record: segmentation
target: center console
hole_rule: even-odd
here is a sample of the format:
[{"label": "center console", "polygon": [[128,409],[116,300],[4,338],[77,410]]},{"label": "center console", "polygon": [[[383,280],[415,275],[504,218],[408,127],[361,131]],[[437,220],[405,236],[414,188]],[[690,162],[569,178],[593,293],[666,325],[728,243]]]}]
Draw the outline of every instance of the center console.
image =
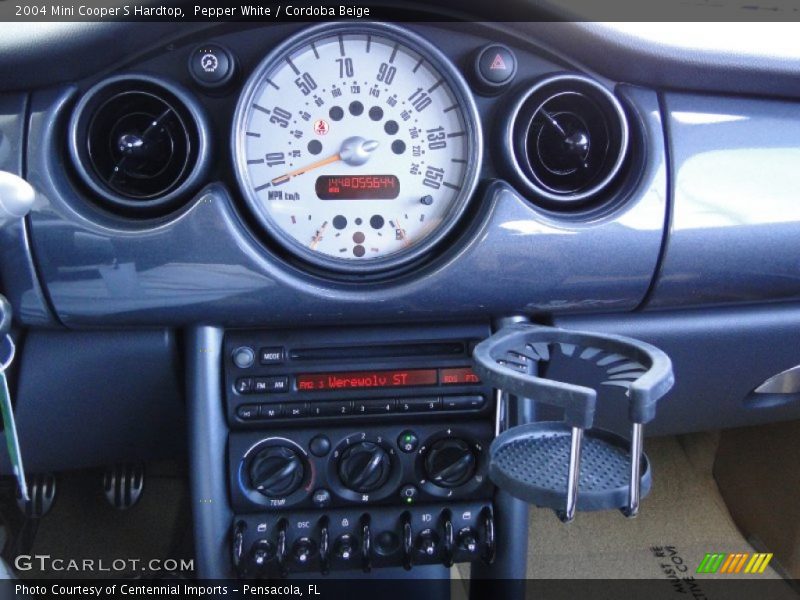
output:
[{"label": "center console", "polygon": [[488,449],[494,434],[494,396],[492,388],[481,381],[471,368],[473,347],[490,334],[488,325],[449,325],[441,326],[226,332],[223,345],[223,382],[228,429],[228,484],[234,517],[231,525],[232,563],[241,577],[268,577],[337,570],[440,564],[493,559],[496,545],[492,486],[488,478]]}]

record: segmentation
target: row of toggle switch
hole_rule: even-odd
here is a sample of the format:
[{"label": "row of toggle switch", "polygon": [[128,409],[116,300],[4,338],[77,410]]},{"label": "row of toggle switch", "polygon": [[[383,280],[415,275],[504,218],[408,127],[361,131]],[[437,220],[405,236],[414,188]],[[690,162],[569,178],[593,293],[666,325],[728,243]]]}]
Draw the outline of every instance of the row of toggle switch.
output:
[{"label": "row of toggle switch", "polygon": [[415,565],[443,564],[448,567],[457,562],[493,561],[496,543],[491,503],[459,503],[445,507],[437,506],[417,507],[401,511],[395,508],[376,508],[361,514],[348,510],[330,511],[323,515],[316,513],[301,513],[291,516],[269,515],[248,515],[237,517],[234,525],[232,555],[233,563],[242,578],[284,577],[293,572],[319,572],[326,574],[332,570],[361,569],[368,571],[373,568],[402,566],[409,570]]}]

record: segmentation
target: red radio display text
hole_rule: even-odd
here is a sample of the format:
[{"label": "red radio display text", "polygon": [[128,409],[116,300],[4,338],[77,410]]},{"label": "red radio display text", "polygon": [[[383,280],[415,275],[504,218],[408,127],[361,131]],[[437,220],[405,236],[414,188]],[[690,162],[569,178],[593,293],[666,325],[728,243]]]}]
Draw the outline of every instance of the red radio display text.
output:
[{"label": "red radio display text", "polygon": [[470,384],[477,384],[481,383],[479,377],[468,367],[463,368],[446,368],[440,370],[440,380],[443,385]]},{"label": "red radio display text", "polygon": [[411,370],[355,371],[351,372],[300,374],[296,376],[297,389],[301,391],[308,391],[400,387],[434,385],[438,382],[436,369],[416,369]]}]

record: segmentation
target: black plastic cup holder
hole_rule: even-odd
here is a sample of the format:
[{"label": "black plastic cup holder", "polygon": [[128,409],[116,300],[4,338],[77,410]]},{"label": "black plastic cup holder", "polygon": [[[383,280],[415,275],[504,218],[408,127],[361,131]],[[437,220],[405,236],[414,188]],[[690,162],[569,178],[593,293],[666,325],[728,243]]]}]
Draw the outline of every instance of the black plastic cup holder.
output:
[{"label": "black plastic cup holder", "polygon": [[[554,509],[564,522],[572,521],[576,510],[601,510],[620,509],[629,518],[638,514],[640,499],[649,492],[652,478],[649,462],[643,451],[643,426],[655,417],[657,403],[675,384],[671,362],[666,354],[654,346],[626,337],[573,331],[519,323],[504,328],[476,346],[473,354],[477,375],[504,393],[564,408],[564,421],[530,423],[513,427],[499,434],[490,447],[489,476],[498,487],[529,503]],[[546,361],[557,347],[564,356],[590,361],[606,370],[607,378],[602,384],[623,387],[628,400],[628,418],[631,423],[631,439],[593,426],[598,391],[591,388],[536,376],[538,361]]]}]

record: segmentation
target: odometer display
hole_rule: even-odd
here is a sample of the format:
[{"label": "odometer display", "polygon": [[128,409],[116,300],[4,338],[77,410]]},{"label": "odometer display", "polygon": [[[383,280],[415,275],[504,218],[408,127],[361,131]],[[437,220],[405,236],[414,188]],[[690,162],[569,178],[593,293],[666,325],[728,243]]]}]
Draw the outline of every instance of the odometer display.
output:
[{"label": "odometer display", "polygon": [[318,198],[322,200],[381,200],[397,198],[400,192],[400,183],[398,177],[391,175],[350,175],[340,176],[322,175],[317,178],[315,188]]},{"label": "odometer display", "polygon": [[234,146],[238,178],[244,195],[266,232],[291,252],[317,265],[345,271],[377,271],[402,264],[424,255],[453,228],[475,187],[481,155],[481,137],[474,101],[458,72],[431,44],[402,28],[379,24],[339,24],[311,27],[280,46],[257,67],[245,87],[235,115]]}]

